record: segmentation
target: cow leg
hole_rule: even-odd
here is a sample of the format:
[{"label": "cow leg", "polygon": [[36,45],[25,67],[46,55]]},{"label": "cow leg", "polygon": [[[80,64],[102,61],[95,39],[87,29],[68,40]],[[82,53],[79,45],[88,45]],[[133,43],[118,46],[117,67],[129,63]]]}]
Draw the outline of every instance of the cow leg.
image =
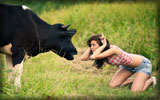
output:
[{"label": "cow leg", "polygon": [[6,55],[6,60],[7,70],[11,70],[11,72],[9,72],[8,77],[8,81],[11,82],[9,81],[14,80],[14,85],[17,87],[21,87],[21,85],[20,80],[22,75],[23,69],[23,59],[22,62],[19,64],[15,65],[15,67],[13,67],[12,60],[12,56],[8,55]]},{"label": "cow leg", "polygon": [[20,82],[23,70],[23,59],[22,62],[19,64],[15,65],[15,76],[14,85],[17,87],[21,87],[21,82]]},{"label": "cow leg", "polygon": [[18,47],[14,45],[14,42],[13,45],[11,49],[12,53],[12,61],[14,68],[13,73],[14,71],[15,76],[14,74],[14,85],[17,87],[21,87],[20,79],[21,79],[23,68],[24,54],[25,54],[23,49]]},{"label": "cow leg", "polygon": [[12,71],[8,73],[8,81],[10,82],[13,78],[13,76],[15,72],[14,73],[14,68],[12,62],[12,56],[8,55],[6,55],[6,60],[7,70],[11,70]]}]

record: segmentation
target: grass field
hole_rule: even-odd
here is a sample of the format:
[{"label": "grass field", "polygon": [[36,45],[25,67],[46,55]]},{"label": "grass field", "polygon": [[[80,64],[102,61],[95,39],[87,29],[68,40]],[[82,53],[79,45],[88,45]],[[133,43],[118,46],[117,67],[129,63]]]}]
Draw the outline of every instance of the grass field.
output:
[{"label": "grass field", "polygon": [[0,95],[1,99],[24,99],[28,100],[37,99],[65,99],[94,100],[118,99],[120,100],[129,99],[133,99],[148,100],[152,98],[157,99],[156,92],[156,87],[150,87],[147,91],[140,93],[134,93],[130,91],[130,84],[129,86],[113,89],[108,86],[109,81],[116,71],[116,67],[114,67],[107,65],[104,66],[103,70],[99,70],[92,66],[92,61],[83,62],[79,59],[82,54],[87,48],[86,41],[91,35],[91,33],[101,33],[103,32],[110,42],[117,45],[127,52],[140,54],[145,56],[149,58],[153,65],[153,75],[157,74],[155,71],[158,65],[158,41],[157,28],[158,28],[156,20],[157,20],[157,8],[154,2],[149,2],[129,3],[123,2],[115,3],[99,2],[60,2],[46,1],[35,2],[37,1],[29,2],[25,2],[16,0],[18,1],[0,1],[0,3],[17,4],[24,4],[31,8],[32,10],[44,20],[49,23],[52,24],[58,23],[71,24],[71,28],[77,28],[77,34],[73,38],[73,43],[78,50],[78,55],[75,56],[75,60],[71,61],[68,61],[58,56],[51,52],[39,55],[28,60],[24,64],[24,69],[21,82],[23,87],[16,91],[15,87],[7,82],[7,72],[4,63],[4,59],[1,55],[2,62],[0,62],[1,67],[0,68],[4,70],[3,76],[4,77],[0,79],[3,80],[3,84],[2,91]]}]

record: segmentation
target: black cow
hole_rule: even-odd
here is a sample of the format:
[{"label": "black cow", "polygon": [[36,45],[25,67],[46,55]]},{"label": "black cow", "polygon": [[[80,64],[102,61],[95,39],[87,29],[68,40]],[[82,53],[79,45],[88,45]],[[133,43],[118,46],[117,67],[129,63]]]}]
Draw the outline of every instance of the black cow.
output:
[{"label": "black cow", "polygon": [[7,68],[12,70],[13,71],[9,73],[8,78],[9,82],[13,77],[13,75],[16,71],[19,74],[15,77],[14,84],[15,86],[19,86],[20,88],[20,78],[22,74],[23,66],[23,62],[25,58],[26,55],[34,57],[40,53],[42,53],[50,51],[50,50],[54,52],[60,56],[65,58],[68,60],[72,60],[74,59],[73,55],[77,54],[77,50],[76,49],[73,45],[71,41],[72,36],[76,33],[76,29],[72,29],[68,30],[66,29],[70,26],[68,25],[64,25],[59,23],[57,24],[52,25],[48,24],[37,16],[34,12],[31,11],[28,7],[21,5],[14,5],[0,4],[0,53],[2,53],[6,55]]}]

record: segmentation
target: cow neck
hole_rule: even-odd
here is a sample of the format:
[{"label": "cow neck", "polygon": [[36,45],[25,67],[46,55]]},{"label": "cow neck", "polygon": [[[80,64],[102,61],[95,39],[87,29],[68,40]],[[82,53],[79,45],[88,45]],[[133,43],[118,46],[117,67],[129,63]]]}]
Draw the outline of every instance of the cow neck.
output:
[{"label": "cow neck", "polygon": [[40,36],[44,33],[48,33],[48,29],[45,29],[49,27],[49,29],[51,25],[47,23],[41,19],[36,15],[34,13],[34,22],[32,18],[32,21],[35,23],[33,23],[35,27],[37,39],[38,47],[38,51],[41,52],[45,52],[46,50],[47,49],[43,48],[42,41],[43,43],[43,39],[41,38],[44,38]]},{"label": "cow neck", "polygon": [[[41,51],[41,47],[40,36],[38,29],[35,23],[31,17],[31,19],[34,25],[36,33],[38,43],[38,47],[39,53]],[[43,51],[43,50],[42,49],[42,51]]]},{"label": "cow neck", "polygon": [[43,51],[43,49],[41,47],[40,35],[36,26],[36,32],[38,44],[38,49],[40,53],[42,49],[42,53]]},{"label": "cow neck", "polygon": [[[38,29],[38,28],[35,21],[32,19],[34,19],[31,13],[29,13],[30,16],[32,21],[35,28],[37,39],[38,43],[38,47],[39,53],[41,51],[41,47],[40,36]],[[36,16],[35,14],[36,18],[39,18]]]},{"label": "cow neck", "polygon": [[36,26],[35,25],[36,30],[36,34],[38,43],[38,49],[40,53],[42,49],[42,53],[43,51],[43,49],[41,47],[40,35],[38,30]]},{"label": "cow neck", "polygon": [[[39,26],[37,32],[38,30],[37,35],[38,46],[38,50],[41,54],[43,52],[47,52],[48,51],[48,47],[46,48],[44,44],[44,41],[49,41],[46,39],[49,38],[47,34],[47,37],[48,38],[42,36],[51,32],[49,32],[50,26],[51,25],[44,23],[42,24]],[[49,26],[47,27],[42,30],[41,31],[41,27],[45,27],[43,25],[47,26],[45,25]],[[40,27],[40,31],[39,29]]]}]

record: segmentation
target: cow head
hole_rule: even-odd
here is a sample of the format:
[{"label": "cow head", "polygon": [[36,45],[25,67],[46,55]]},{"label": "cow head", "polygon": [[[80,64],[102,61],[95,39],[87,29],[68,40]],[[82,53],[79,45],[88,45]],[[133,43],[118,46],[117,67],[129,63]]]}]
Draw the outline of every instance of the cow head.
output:
[{"label": "cow head", "polygon": [[68,60],[72,60],[75,58],[72,56],[77,54],[77,50],[76,49],[72,43],[71,38],[72,40],[73,35],[76,33],[76,29],[72,29],[68,30],[67,29],[70,25],[57,24],[53,24],[55,25],[52,25],[54,29],[56,34],[54,36],[59,39],[55,39],[55,41],[56,45],[55,45],[53,50],[51,50],[60,56],[66,58]]}]

